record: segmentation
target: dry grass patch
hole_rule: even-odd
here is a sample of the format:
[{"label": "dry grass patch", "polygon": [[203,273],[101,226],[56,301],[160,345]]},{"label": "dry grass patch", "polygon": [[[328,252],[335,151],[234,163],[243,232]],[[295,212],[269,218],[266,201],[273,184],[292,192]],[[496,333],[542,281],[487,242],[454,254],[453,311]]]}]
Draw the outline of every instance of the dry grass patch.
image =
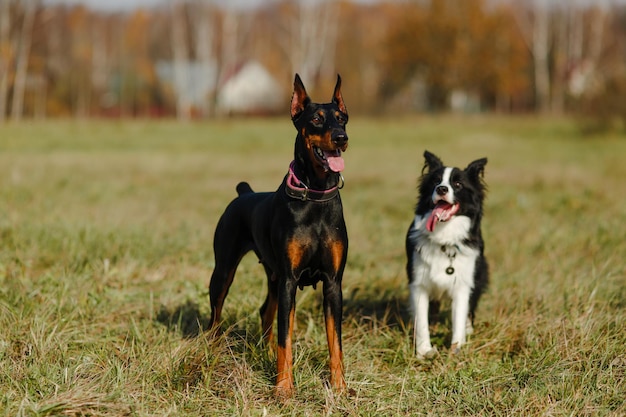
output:
[{"label": "dry grass patch", "polygon": [[[295,334],[296,396],[282,403],[273,397],[274,356],[261,344],[258,311],[264,297],[264,272],[252,255],[243,259],[224,309],[224,337],[216,338],[204,332],[209,317],[207,287],[213,265],[212,232],[238,181],[247,179],[256,190],[274,190],[285,173],[293,152],[294,130],[287,119],[224,121],[183,125],[171,122],[55,122],[0,126],[0,341],[0,403],[5,415],[52,416],[343,415],[348,416],[445,415],[625,415],[626,362],[625,347],[626,210],[619,200],[626,175],[626,141],[620,137],[582,138],[570,120],[436,117],[395,120],[350,120],[343,198],[351,245],[344,280],[344,349],[347,382],[355,395],[338,395],[328,389],[327,353],[320,292],[309,288],[299,292]],[[492,272],[492,284],[478,308],[476,330],[460,357],[448,357],[449,318],[444,314],[431,331],[442,355],[432,361],[420,361],[413,356],[406,309],[408,292],[405,271],[404,236],[412,216],[424,148],[433,151],[449,163],[460,165],[487,155],[486,180],[489,187],[484,224],[486,249]]]}]

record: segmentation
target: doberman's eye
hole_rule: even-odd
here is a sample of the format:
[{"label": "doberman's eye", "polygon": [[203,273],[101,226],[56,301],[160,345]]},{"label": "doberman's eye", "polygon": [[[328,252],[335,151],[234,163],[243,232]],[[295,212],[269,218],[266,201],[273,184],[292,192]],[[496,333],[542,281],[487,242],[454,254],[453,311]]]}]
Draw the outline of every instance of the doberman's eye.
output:
[{"label": "doberman's eye", "polygon": [[347,120],[346,118],[342,113],[338,112],[336,114],[336,118],[339,123],[345,124]]},{"label": "doberman's eye", "polygon": [[317,114],[313,116],[311,120],[313,124],[314,124],[318,125],[323,123],[323,120],[321,116]]}]

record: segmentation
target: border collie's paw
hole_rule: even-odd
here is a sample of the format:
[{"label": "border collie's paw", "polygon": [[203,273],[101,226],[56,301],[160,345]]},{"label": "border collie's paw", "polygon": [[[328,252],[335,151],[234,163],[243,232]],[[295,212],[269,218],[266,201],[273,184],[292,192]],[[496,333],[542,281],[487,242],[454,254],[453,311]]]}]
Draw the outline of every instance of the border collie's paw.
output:
[{"label": "border collie's paw", "polygon": [[439,354],[439,353],[436,347],[433,347],[428,350],[422,353],[418,351],[416,356],[420,359],[431,360],[436,358]]}]

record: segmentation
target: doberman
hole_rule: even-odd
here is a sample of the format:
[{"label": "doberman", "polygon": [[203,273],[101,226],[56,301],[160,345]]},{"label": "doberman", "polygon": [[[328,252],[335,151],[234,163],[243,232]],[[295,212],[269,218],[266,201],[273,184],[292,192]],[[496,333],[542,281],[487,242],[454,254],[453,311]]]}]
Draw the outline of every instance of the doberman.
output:
[{"label": "doberman", "polygon": [[341,282],[347,256],[348,240],[339,190],[344,185],[341,173],[344,168],[342,153],[349,146],[345,127],[349,117],[341,92],[341,79],[338,74],[331,103],[321,104],[312,102],[298,74],[296,74],[291,105],[291,118],[297,130],[294,158],[284,179],[276,192],[254,192],[248,183],[242,182],[237,185],[238,196],[226,208],[217,225],[214,238],[215,268],[210,281],[211,328],[219,323],[224,300],[233,281],[237,266],[244,255],[251,250],[255,252],[267,275],[268,294],[260,310],[264,340],[269,347],[273,341],[272,326],[278,312],[278,322],[276,395],[286,397],[294,394],[292,338],[295,316],[295,299],[297,289],[323,282],[323,305],[330,362],[330,385],[337,390],[343,390],[346,385],[343,372],[343,358],[341,338],[342,304]]}]

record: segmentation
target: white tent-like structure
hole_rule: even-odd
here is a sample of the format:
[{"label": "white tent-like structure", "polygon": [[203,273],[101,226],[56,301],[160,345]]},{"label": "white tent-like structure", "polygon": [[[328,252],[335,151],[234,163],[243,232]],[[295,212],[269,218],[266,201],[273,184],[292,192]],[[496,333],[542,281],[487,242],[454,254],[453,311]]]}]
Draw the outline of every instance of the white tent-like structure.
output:
[{"label": "white tent-like structure", "polygon": [[229,77],[220,88],[217,98],[217,108],[219,113],[224,114],[270,114],[277,113],[286,108],[287,102],[284,90],[275,78],[259,63],[255,61],[249,61]]}]

